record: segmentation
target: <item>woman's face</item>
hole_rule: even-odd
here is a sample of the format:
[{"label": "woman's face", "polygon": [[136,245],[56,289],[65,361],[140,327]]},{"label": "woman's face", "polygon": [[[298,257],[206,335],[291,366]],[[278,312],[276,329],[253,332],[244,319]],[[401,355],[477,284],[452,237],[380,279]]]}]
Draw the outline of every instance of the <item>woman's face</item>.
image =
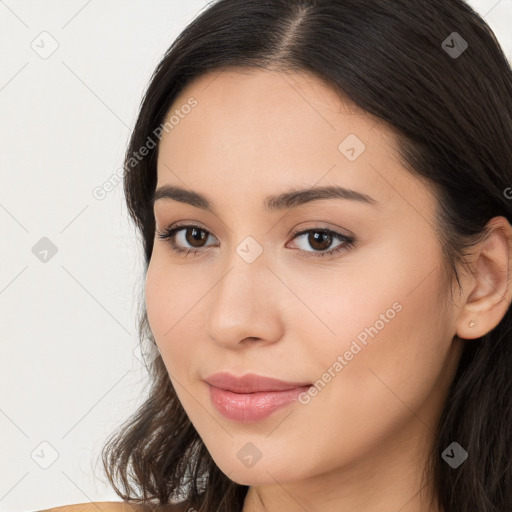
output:
[{"label": "woman's face", "polygon": [[[396,468],[408,467],[408,475],[417,475],[460,355],[460,346],[454,342],[456,309],[440,300],[450,292],[441,267],[441,248],[434,232],[435,199],[428,187],[399,164],[391,130],[347,104],[321,82],[309,75],[259,71],[223,71],[202,76],[182,91],[168,115],[173,129],[164,130],[158,153],[158,187],[177,187],[206,198],[212,210],[200,203],[188,204],[184,195],[157,199],[154,204],[157,233],[181,225],[173,240],[179,249],[198,251],[194,254],[175,253],[170,241],[156,237],[146,281],[146,304],[150,325],[175,390],[185,410],[220,469],[237,483],[265,485],[302,480],[324,474],[367,475],[384,471],[392,477]],[[220,371],[239,376],[254,374],[312,387],[292,391],[238,395],[213,389],[204,380]],[[269,200],[282,194],[339,186],[372,199],[363,200],[354,195],[315,199],[312,191],[283,201]],[[267,409],[282,398],[285,405]]]}]

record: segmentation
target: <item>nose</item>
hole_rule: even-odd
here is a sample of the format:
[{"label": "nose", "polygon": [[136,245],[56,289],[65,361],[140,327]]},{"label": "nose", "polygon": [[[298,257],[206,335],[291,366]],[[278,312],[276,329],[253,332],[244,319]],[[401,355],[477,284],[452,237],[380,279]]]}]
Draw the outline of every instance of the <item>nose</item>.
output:
[{"label": "nose", "polygon": [[222,276],[212,291],[210,299],[210,309],[207,316],[206,329],[207,336],[217,344],[226,348],[236,348],[250,343],[259,342],[263,344],[273,344],[283,336],[283,321],[280,307],[283,303],[283,285],[276,277],[267,266],[268,262],[264,251],[256,260],[248,263],[234,251],[223,268]]}]

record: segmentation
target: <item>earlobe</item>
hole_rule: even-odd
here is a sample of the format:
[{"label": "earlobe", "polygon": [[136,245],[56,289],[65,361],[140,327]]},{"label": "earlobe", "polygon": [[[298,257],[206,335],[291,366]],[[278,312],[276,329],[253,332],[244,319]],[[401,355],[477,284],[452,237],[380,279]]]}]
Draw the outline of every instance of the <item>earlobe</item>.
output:
[{"label": "earlobe", "polygon": [[512,227],[505,217],[501,216],[492,218],[487,225],[488,233],[485,239],[477,245],[473,254],[474,262],[474,270],[471,281],[471,289],[464,290],[467,297],[466,302],[462,305],[457,323],[457,337],[464,339],[474,339],[482,337],[496,327],[504,317],[512,301],[510,277],[512,273]]}]

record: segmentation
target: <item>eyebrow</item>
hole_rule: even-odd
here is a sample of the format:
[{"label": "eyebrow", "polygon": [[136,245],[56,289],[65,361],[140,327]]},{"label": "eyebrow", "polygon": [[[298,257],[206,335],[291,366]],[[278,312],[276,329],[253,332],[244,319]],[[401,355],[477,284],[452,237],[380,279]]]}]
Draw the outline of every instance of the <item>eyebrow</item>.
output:
[{"label": "eyebrow", "polygon": [[[338,186],[326,186],[306,189],[293,190],[276,195],[268,196],[265,200],[264,204],[267,211],[271,212],[275,212],[294,208],[306,203],[313,201],[325,199],[342,199],[361,202],[371,205],[375,205],[379,203],[370,196],[353,190]],[[202,194],[171,185],[164,185],[156,189],[149,203],[153,207],[156,202],[160,200],[173,200],[191,205],[214,213],[214,204],[210,201]]]}]

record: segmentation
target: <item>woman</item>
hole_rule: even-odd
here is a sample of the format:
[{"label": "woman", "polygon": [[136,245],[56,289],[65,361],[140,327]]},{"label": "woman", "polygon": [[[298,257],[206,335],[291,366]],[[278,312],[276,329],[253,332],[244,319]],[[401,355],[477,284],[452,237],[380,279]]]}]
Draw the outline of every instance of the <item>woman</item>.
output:
[{"label": "woman", "polygon": [[220,0],[211,4],[175,41],[152,76],[126,155],[124,185],[129,210],[144,240],[146,286],[140,333],[159,349],[150,366],[152,389],[145,403],[104,447],[103,460],[109,479],[124,503],[104,505],[125,510],[254,511],[358,511],[503,512],[512,508],[511,425],[512,418],[510,281],[512,230],[512,72],[502,50],[486,23],[462,0]]}]

